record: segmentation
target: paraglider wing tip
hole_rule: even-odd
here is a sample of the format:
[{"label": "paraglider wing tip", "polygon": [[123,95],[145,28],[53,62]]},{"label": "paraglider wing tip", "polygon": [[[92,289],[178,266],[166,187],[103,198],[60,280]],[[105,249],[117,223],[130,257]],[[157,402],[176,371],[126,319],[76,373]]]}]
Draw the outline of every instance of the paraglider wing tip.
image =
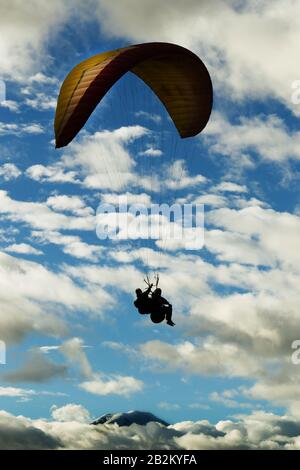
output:
[{"label": "paraglider wing tip", "polygon": [[64,147],[66,144],[57,139],[55,142],[55,148],[58,149]]}]

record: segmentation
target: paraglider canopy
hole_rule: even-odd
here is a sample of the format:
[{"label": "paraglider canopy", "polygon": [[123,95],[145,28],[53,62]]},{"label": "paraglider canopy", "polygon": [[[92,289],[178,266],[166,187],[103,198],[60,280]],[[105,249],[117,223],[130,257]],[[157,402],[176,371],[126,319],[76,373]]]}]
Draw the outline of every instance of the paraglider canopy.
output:
[{"label": "paraglider canopy", "polygon": [[54,128],[57,148],[63,147],[69,144],[84,125],[97,105],[115,82],[128,72],[134,73],[148,85],[163,103],[182,138],[189,137],[196,135],[206,126],[212,109],[212,86],[209,74],[202,60],[189,50],[174,44],[156,42],[130,46],[99,54],[87,59],[75,66],[63,82],[60,92],[57,105]]}]

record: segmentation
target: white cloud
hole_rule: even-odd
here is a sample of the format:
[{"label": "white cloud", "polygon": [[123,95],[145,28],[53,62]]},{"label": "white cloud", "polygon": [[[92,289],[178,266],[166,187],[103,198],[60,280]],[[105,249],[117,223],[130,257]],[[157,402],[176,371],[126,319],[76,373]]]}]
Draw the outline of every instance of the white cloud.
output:
[{"label": "white cloud", "polygon": [[142,110],[135,113],[135,116],[139,118],[143,118],[147,120],[153,121],[154,123],[158,124],[160,123],[162,119],[160,115],[152,113],[147,112],[147,111]]},{"label": "white cloud", "polygon": [[243,165],[243,160],[240,155],[247,155],[248,159],[245,160],[246,166],[251,161],[250,152],[255,153],[261,160],[269,162],[283,163],[291,159],[300,160],[300,132],[289,130],[283,120],[279,117],[274,115],[251,117],[241,117],[239,121],[235,124],[231,124],[227,118],[218,113],[214,113],[209,125],[204,133],[210,144],[210,151],[224,155],[237,160],[239,165]]},{"label": "white cloud", "polygon": [[156,422],[150,422],[145,425],[132,424],[131,426],[120,426],[113,424],[88,425],[87,421],[89,414],[82,406],[71,403],[59,408],[52,407],[53,420],[39,419],[30,419],[23,416],[15,416],[4,411],[0,412],[0,444],[2,449],[83,449],[122,450],[126,449],[169,450],[198,450],[223,449],[242,450],[248,449],[283,450],[299,449],[299,433],[300,425],[298,420],[289,416],[280,416],[270,413],[256,412],[249,415],[241,415],[232,420],[219,421],[215,425],[206,420],[196,421],[184,421],[168,426],[164,426]]},{"label": "white cloud", "polygon": [[2,190],[0,193],[0,213],[5,214],[5,216],[11,220],[25,223],[33,228],[47,230],[54,230],[65,229],[69,230],[73,229],[84,230],[93,230],[95,226],[95,221],[94,216],[85,214],[82,217],[62,214],[54,211],[46,203],[40,202],[28,202],[11,199],[7,192]]},{"label": "white cloud", "polygon": [[29,396],[30,397],[36,393],[34,390],[14,387],[8,386],[10,387],[1,386],[0,389],[0,396],[5,397],[12,397],[25,398]]},{"label": "white cloud", "polygon": [[[128,263],[138,260],[145,263],[154,271],[158,265],[163,273],[164,295],[175,305],[173,318],[178,328],[183,328],[183,333],[189,336],[189,340],[169,344],[165,341],[152,341],[139,345],[150,366],[157,371],[178,370],[191,374],[245,377],[255,383],[245,395],[253,400],[269,400],[277,405],[286,406],[294,415],[299,412],[297,393],[299,383],[297,367],[291,365],[291,345],[299,329],[298,307],[300,300],[300,262],[297,256],[299,241],[299,216],[287,213],[282,213],[256,205],[237,210],[227,208],[211,211],[208,223],[222,228],[206,230],[206,248],[218,257],[218,263],[214,264],[202,261],[198,255],[178,253],[175,257],[149,250],[138,250],[112,254],[119,262]],[[222,285],[222,294],[218,289]],[[181,292],[185,292],[183,301]]]},{"label": "white cloud", "polygon": [[13,244],[6,247],[5,247],[4,251],[9,252],[17,253],[21,254],[36,255],[42,255],[43,253],[42,251],[38,250],[30,245],[29,245],[25,243],[22,243],[18,244]]},{"label": "white cloud", "polygon": [[[5,386],[1,386],[0,389],[0,396],[7,397],[16,398],[20,398],[22,402],[23,400],[30,399],[35,396],[41,395],[58,396],[65,396],[67,395],[59,392],[41,391],[39,391],[31,389],[26,389],[17,387]],[[0,413],[6,413],[2,411],[1,411]]]},{"label": "white cloud", "polygon": [[[268,264],[276,265],[277,262],[283,267],[287,269],[291,268],[299,270],[300,264],[300,257],[298,254],[300,219],[297,215],[291,214],[287,212],[277,212],[272,209],[267,209],[258,206],[254,207],[248,207],[238,210],[227,208],[215,210],[206,215],[206,219],[215,226],[221,228],[227,232],[224,235],[225,239],[231,237],[242,242],[247,240],[249,248],[256,251],[255,263],[257,263],[257,255],[260,255],[262,264],[269,260]],[[246,263],[249,262],[249,257],[245,248],[238,251],[240,256],[237,261],[241,262],[242,255],[247,259]],[[219,245],[220,249],[232,251],[233,247],[232,244],[225,244]],[[222,241],[220,235],[219,237],[220,244]]]},{"label": "white cloud", "polygon": [[175,403],[164,402],[160,402],[158,405],[159,408],[167,410],[178,410],[180,407],[181,406]]},{"label": "white cloud", "polygon": [[46,166],[40,164],[36,164],[38,165],[33,165],[26,169],[26,175],[30,178],[36,181],[42,182],[57,183],[66,183],[79,184],[80,182],[76,177],[76,171],[66,171],[62,168],[57,165]]},{"label": "white cloud", "polygon": [[[152,191],[160,191],[162,186],[159,180],[146,172],[139,174],[139,166],[127,147],[136,140],[149,135],[149,130],[141,126],[127,126],[112,131],[104,130],[90,135],[83,131],[80,140],[72,142],[64,152],[59,162],[50,166],[34,165],[28,168],[25,174],[36,181],[45,182],[65,182],[80,184],[89,189],[98,189],[122,192],[127,188],[139,187]],[[175,161],[168,167],[164,168],[166,176],[163,187],[174,190],[182,189],[206,183],[207,179],[202,175],[190,175],[187,170],[185,161],[181,159]],[[150,148],[151,154],[153,149]]]},{"label": "white cloud", "polygon": [[56,108],[57,102],[57,98],[54,96],[49,96],[45,93],[39,92],[32,98],[27,98],[25,99],[25,103],[26,105],[38,110],[52,110]]},{"label": "white cloud", "polygon": [[5,100],[0,102],[0,106],[8,109],[12,112],[18,112],[19,110],[20,104],[13,100]]},{"label": "white cloud", "polygon": [[101,202],[109,204],[118,205],[123,203],[127,203],[128,205],[137,204],[142,204],[146,206],[150,206],[151,202],[151,198],[148,194],[144,193],[136,194],[128,192],[120,194],[118,193],[106,193],[101,195]]},{"label": "white cloud", "polygon": [[226,407],[231,408],[236,408],[234,409],[241,408],[248,408],[252,409],[253,407],[253,403],[249,403],[237,401],[235,398],[238,394],[238,392],[234,390],[226,390],[222,392],[212,392],[210,395],[210,399],[216,403],[220,403]]},{"label": "white cloud", "polygon": [[[175,300],[179,323],[193,337],[170,345],[161,341],[156,350],[150,351],[150,343],[140,347],[152,366],[154,360],[166,367],[168,354],[174,354],[174,367],[181,369],[182,362],[190,373],[241,376],[256,381],[248,392],[252,399],[268,399],[297,412],[297,370],[286,366],[290,343],[299,329],[298,311],[299,301],[299,221],[297,215],[275,212],[260,200],[236,198],[236,209],[211,210],[206,238],[206,249],[216,258],[216,265],[202,261],[200,256],[169,256],[151,251],[115,252],[109,255],[122,264],[139,260],[153,268],[160,265],[165,272],[165,294]],[[237,4],[219,1],[208,2],[188,1],[125,0],[117,7],[113,2],[98,0],[98,10],[102,25],[108,34],[125,35],[136,40],[166,40],[189,46],[202,57],[212,73],[215,88],[237,102],[239,98],[278,99],[299,114],[290,101],[291,83],[297,76],[299,33],[298,6],[289,0],[282,9],[278,1]],[[4,255],[1,259],[1,329],[9,340],[18,340],[31,330],[60,336],[66,327],[53,312],[82,308],[94,313],[110,299],[100,287],[107,285],[126,291],[135,288],[141,274],[132,266],[114,268],[98,267],[66,267],[64,273],[55,273],[37,264],[20,264]],[[62,161],[51,166],[33,165],[26,174],[37,181],[70,182],[94,189],[121,190],[134,184],[151,189],[151,177],[138,178],[137,167],[127,144],[148,134],[138,126],[112,132],[104,131],[91,136],[84,134],[79,142],[62,153]],[[242,166],[252,167],[254,152],[262,161],[284,163],[291,159],[299,160],[299,132],[288,128],[277,116],[259,116],[231,122],[216,112],[205,133],[211,151],[233,158]],[[61,13],[58,28],[69,16],[69,3],[55,0],[50,5],[35,1],[24,9],[19,1],[12,0],[0,37],[0,48],[3,61],[1,73],[19,78],[34,71],[41,58],[48,31],[56,32],[57,10]],[[69,237],[58,230],[80,229],[89,230],[93,227],[92,214],[75,199],[53,196],[44,203],[30,203],[14,200],[2,191],[0,205],[4,218],[24,223],[43,232],[44,241],[60,244],[64,250],[79,258],[96,259],[96,249],[73,235]],[[188,445],[222,448],[257,445],[274,447],[282,445],[273,434],[260,444],[245,443],[246,428],[228,423],[217,425],[226,431],[226,436],[211,437],[191,432],[180,441]],[[242,195],[247,189],[242,185],[226,181],[214,187],[211,194],[201,194],[197,200],[220,207],[227,204],[231,192]],[[182,188],[207,182],[202,175],[191,176],[179,160],[170,170],[167,186],[171,189]],[[43,131],[38,125],[2,123],[0,133],[17,135]],[[104,377],[100,374],[90,379],[88,387],[98,390],[114,389],[119,378],[115,376]],[[30,84],[57,84],[41,73],[30,78]],[[48,106],[43,95],[28,98],[33,106]],[[270,377],[269,364],[279,366],[282,376]],[[185,293],[186,307],[177,286]],[[216,292],[220,284],[224,289],[221,296]],[[295,439],[285,446],[300,445]],[[70,211],[73,216],[66,216],[62,211]]]},{"label": "white cloud", "polygon": [[44,354],[48,354],[50,351],[55,350],[57,350],[61,347],[57,345],[53,346],[55,345],[51,346],[42,346],[39,348]]},{"label": "white cloud", "polygon": [[88,411],[82,405],[71,403],[58,408],[55,404],[51,408],[51,413],[53,420],[61,422],[73,422],[71,421],[82,423],[90,423],[92,419]]},{"label": "white cloud", "polygon": [[195,199],[192,204],[203,204],[209,206],[223,207],[227,205],[227,199],[224,197],[220,195],[216,194],[203,194]]},{"label": "white cloud", "polygon": [[81,240],[79,236],[71,235],[66,235],[61,233],[57,231],[49,231],[35,230],[31,232],[31,236],[43,244],[53,244],[61,246],[64,253],[71,256],[75,258],[86,260],[86,261],[97,262],[102,255],[103,255],[104,247],[99,245],[95,245],[86,243]]},{"label": "white cloud", "polygon": [[215,190],[218,191],[223,192],[227,192],[246,193],[247,191],[247,189],[245,185],[239,185],[239,184],[227,181],[223,181],[223,182],[216,186]]},{"label": "white cloud", "polygon": [[62,163],[65,168],[69,169],[80,168],[80,171],[84,178],[83,182],[84,186],[95,189],[102,189],[119,190],[123,188],[130,182],[132,182],[132,174],[135,165],[134,161],[124,146],[148,133],[146,129],[140,126],[133,126],[131,127],[123,127],[113,131],[107,131],[97,132],[91,136],[83,136],[81,142],[73,142],[66,151],[62,158]]},{"label": "white cloud", "polygon": [[108,375],[100,372],[93,372],[92,368],[84,351],[84,344],[82,338],[73,338],[66,341],[60,346],[60,350],[72,365],[79,368],[81,375],[85,377],[85,380],[79,384],[79,388],[89,393],[102,396],[113,394],[128,397],[132,394],[141,391],[143,388],[143,382],[134,377],[117,374],[112,374]]},{"label": "white cloud", "polygon": [[200,403],[196,402],[198,403],[193,403],[189,404],[189,408],[193,409],[208,410],[211,408],[210,406],[206,404]]},{"label": "white cloud", "polygon": [[164,185],[170,189],[174,190],[181,189],[198,185],[207,182],[207,178],[201,175],[190,176],[187,171],[185,161],[183,160],[176,160],[168,169],[167,174],[168,172],[166,181],[164,181]]},{"label": "white cloud", "polygon": [[79,384],[79,387],[87,392],[98,395],[107,395],[114,394],[127,397],[134,393],[141,391],[143,388],[143,382],[131,376],[128,376],[116,374],[107,375],[100,372],[93,372],[87,357],[83,349],[84,345],[82,338],[73,338],[66,341],[60,346],[60,350],[73,366],[74,365],[79,368],[81,373],[85,378],[85,380]]},{"label": "white cloud", "polygon": [[56,211],[62,212],[65,211],[69,211],[74,214],[81,216],[86,215],[90,215],[94,214],[94,210],[90,207],[87,207],[85,203],[82,198],[76,195],[71,196],[65,195],[54,195],[56,196],[51,196],[47,199],[46,204],[51,207]]},{"label": "white cloud", "polygon": [[77,367],[79,367],[81,374],[86,377],[90,377],[93,375],[91,367],[86,355],[83,349],[84,344],[82,339],[76,337],[66,341],[60,346],[60,350],[65,356],[74,366],[75,363]]},{"label": "white cloud", "polygon": [[128,397],[132,394],[141,391],[143,388],[143,382],[131,376],[115,375],[106,376],[106,375],[98,373],[94,375],[93,379],[80,383],[80,388],[90,393],[102,396],[103,395],[114,394],[122,396]]},{"label": "white cloud", "polygon": [[29,167],[26,173],[29,177],[38,181],[59,182],[68,182],[82,185],[87,188],[92,189],[103,189],[117,191],[122,190],[129,185],[142,186],[147,183],[147,177],[142,178],[138,178],[135,172],[136,163],[127,148],[127,146],[136,140],[147,135],[149,131],[144,127],[136,125],[137,126],[122,127],[113,131],[104,130],[91,135],[83,132],[80,140],[72,142],[64,152],[59,162],[50,166],[36,165]]},{"label": "white cloud", "polygon": [[234,232],[219,230],[207,230],[205,233],[205,247],[216,256],[217,259],[224,262],[233,262],[245,264],[269,266],[274,264],[274,258],[268,251],[264,251],[258,242],[251,237],[251,235],[242,234]]},{"label": "white cloud", "polygon": [[160,149],[156,149],[156,148],[151,147],[147,149],[141,152],[140,151],[140,155],[150,156],[157,157],[162,155],[163,153]]},{"label": "white cloud", "polygon": [[208,2],[171,0],[166,0],[163,4],[158,0],[124,0],[121,6],[107,0],[99,0],[97,14],[103,30],[109,36],[127,38],[133,41],[164,41],[176,43],[192,49],[203,59],[210,71],[218,93],[224,92],[233,99],[263,99],[269,97],[277,99],[298,114],[300,109],[291,102],[292,82],[298,78],[297,62],[299,37],[299,4],[292,0],[287,0],[284,9],[280,0],[255,2],[229,2],[218,0]]},{"label": "white cloud", "polygon": [[42,134],[44,131],[43,127],[39,124],[36,123],[28,124],[8,123],[0,122],[0,135],[10,135],[21,136],[25,134]]},{"label": "white cloud", "polygon": [[58,80],[56,77],[52,77],[48,76],[41,72],[38,72],[30,77],[29,78],[29,83],[33,83],[46,84],[56,85],[58,84]]},{"label": "white cloud", "polygon": [[2,294],[0,300],[0,322],[1,338],[7,342],[20,342],[28,333],[37,332],[58,337],[63,335],[67,332],[66,313],[80,309],[87,314],[102,315],[104,306],[113,304],[113,300],[99,285],[79,286],[64,271],[54,272],[38,263],[14,257],[1,253],[0,274],[0,285]]},{"label": "white cloud", "polygon": [[49,2],[42,0],[33,0],[25,5],[21,0],[13,0],[8,4],[1,3],[0,8],[0,32],[1,67],[0,72],[2,77],[7,77],[13,80],[19,80],[24,81],[35,74],[35,81],[39,81],[43,80],[43,75],[40,71],[48,59],[47,50],[49,39],[59,32],[66,21],[77,11],[80,5],[80,14],[84,13],[85,7],[79,2],[55,0]]},{"label": "white cloud", "polygon": [[161,364],[161,370],[174,370],[178,369],[188,374],[211,375],[220,375],[228,377],[241,377],[256,376],[262,373],[262,365],[254,358],[245,351],[239,350],[238,345],[221,343],[223,342],[210,338],[196,345],[189,341],[182,342],[176,345],[172,345],[158,340],[153,340],[140,345],[141,352],[146,359],[150,359],[150,363],[154,367],[156,361]]},{"label": "white cloud", "polygon": [[2,177],[5,181],[9,181],[15,179],[21,175],[22,173],[16,165],[11,163],[6,163],[0,166],[0,177]]}]

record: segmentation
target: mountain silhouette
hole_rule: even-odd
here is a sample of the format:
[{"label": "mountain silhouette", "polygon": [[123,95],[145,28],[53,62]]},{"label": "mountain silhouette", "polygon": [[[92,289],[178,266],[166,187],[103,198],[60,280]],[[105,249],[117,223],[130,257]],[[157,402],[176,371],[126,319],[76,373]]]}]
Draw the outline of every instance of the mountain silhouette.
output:
[{"label": "mountain silhouette", "polygon": [[105,424],[111,424],[116,423],[120,426],[129,426],[134,423],[141,425],[145,425],[150,422],[157,422],[165,426],[169,426],[169,423],[168,423],[149,412],[138,411],[136,410],[122,413],[108,413],[101,416],[92,422],[91,421],[91,425]]}]

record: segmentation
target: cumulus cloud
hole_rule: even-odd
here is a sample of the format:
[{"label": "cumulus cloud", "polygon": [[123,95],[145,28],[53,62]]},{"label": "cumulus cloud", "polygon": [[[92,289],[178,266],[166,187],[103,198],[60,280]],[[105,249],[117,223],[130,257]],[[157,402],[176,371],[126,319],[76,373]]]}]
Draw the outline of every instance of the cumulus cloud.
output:
[{"label": "cumulus cloud", "polygon": [[[47,52],[47,47],[49,39],[59,32],[64,24],[72,15],[80,5],[76,0],[76,6],[74,2],[57,0],[53,0],[50,5],[47,1],[35,0],[26,5],[21,0],[13,0],[8,4],[0,4],[0,29],[1,33],[0,37],[1,51],[1,76],[16,80],[24,81],[29,78],[34,74],[37,80],[41,81],[44,75],[39,72],[43,66]],[[85,8],[81,5],[80,11],[83,13]]]},{"label": "cumulus cloud", "polygon": [[5,217],[15,222],[22,222],[27,224],[33,228],[48,230],[68,229],[89,230],[93,230],[95,222],[93,215],[86,211],[80,216],[71,214],[67,215],[53,210],[47,203],[41,202],[31,202],[16,200],[10,197],[6,191],[0,190],[0,213],[5,214]]},{"label": "cumulus cloud", "polygon": [[80,184],[90,189],[98,189],[114,191],[122,191],[128,186],[151,186],[151,181],[148,181],[147,176],[143,178],[137,178],[135,169],[136,163],[130,153],[128,146],[135,141],[147,135],[149,131],[144,127],[138,125],[134,126],[123,127],[110,131],[106,130],[97,132],[92,135],[83,132],[80,140],[72,142],[67,149],[65,149],[59,162],[50,166],[38,165],[34,165],[28,168],[26,172],[27,176],[37,181],[58,182],[67,182],[76,184]]},{"label": "cumulus cloud", "polygon": [[176,160],[168,169],[167,180],[163,183],[170,189],[178,189],[189,188],[204,183],[208,180],[202,175],[198,175],[192,176],[188,174],[184,160]]},{"label": "cumulus cloud", "polygon": [[84,344],[82,338],[73,338],[64,342],[59,349],[64,355],[66,357],[70,364],[79,368],[80,374],[86,379],[79,384],[79,388],[89,393],[102,396],[111,395],[118,395],[128,397],[134,393],[141,391],[143,388],[143,382],[135,377],[117,374],[105,374],[101,372],[94,372],[84,351]]},{"label": "cumulus cloud", "polygon": [[[208,182],[204,176],[189,174],[182,160],[178,160],[167,170],[164,184],[169,190],[186,189],[194,185],[198,192],[189,200],[213,206],[207,216],[206,249],[214,262],[206,262],[197,254],[178,253],[174,256],[152,250],[112,251],[106,255],[122,266],[64,266],[58,273],[36,263],[28,263],[1,254],[0,330],[7,341],[18,341],[32,331],[61,336],[67,329],[64,312],[81,311],[99,315],[113,300],[104,289],[108,286],[123,292],[136,288],[141,273],[129,263],[140,262],[154,270],[159,266],[165,273],[165,294],[174,300],[180,331],[190,336],[168,344],[167,339],[141,344],[138,351],[157,370],[168,370],[170,354],[174,359],[172,367],[190,374],[244,377],[255,382],[240,393],[252,400],[270,400],[296,414],[299,410],[297,369],[289,364],[290,345],[299,329],[299,218],[296,214],[277,212],[263,202],[247,194],[249,190],[240,182],[225,181],[212,187],[208,194],[200,193],[199,186]],[[191,48],[202,57],[212,74],[216,91],[230,100],[275,98],[299,115],[298,109],[291,102],[291,82],[296,78],[299,36],[298,5],[288,0],[283,10],[278,2],[226,2],[219,0],[210,2],[167,0],[163,3],[156,0],[125,0],[118,6],[105,0],[91,2],[105,34],[138,40],[163,40],[176,42]],[[155,191],[160,189],[148,175],[139,178],[137,165],[130,150],[130,144],[149,136],[149,131],[140,125],[111,131],[103,131],[90,135],[83,133],[79,139],[61,153],[61,161],[50,165],[32,165],[25,174],[38,182],[71,183],[93,189],[109,191],[102,199],[107,202],[116,201],[116,192],[138,187]],[[44,60],[45,43],[49,30],[54,35],[75,10],[69,2],[53,1],[50,5],[35,1],[24,9],[19,1],[13,0],[0,18],[6,18],[0,34],[4,36],[1,74],[19,79],[32,75],[24,95],[27,105],[41,109],[50,109],[54,104],[52,97],[47,100],[42,92],[31,93],[37,85],[55,87],[57,83],[43,73],[35,73],[40,59]],[[299,160],[299,131],[289,129],[284,121],[275,115],[229,119],[216,111],[204,134],[210,152],[239,161],[239,166],[252,168],[255,160],[285,164],[290,160]],[[32,236],[42,242],[60,245],[63,251],[79,259],[96,262],[100,255],[95,245],[89,245],[76,235],[64,234],[63,230],[94,230],[93,211],[77,196],[53,195],[44,202],[17,201],[2,190],[0,194],[0,209],[3,219],[26,224],[32,229]],[[209,448],[273,448],[298,446],[297,438],[287,440],[278,423],[281,419],[262,415],[254,418],[242,418],[236,423],[226,422],[217,426],[180,424],[187,431],[173,444]],[[124,395],[143,387],[135,377],[93,372],[78,352],[84,346],[74,341],[61,347],[67,358],[76,357],[86,378],[81,385],[86,391],[101,395],[122,390]],[[44,131],[38,124],[10,123],[0,123],[0,133],[7,135],[39,134]],[[258,445],[252,429],[253,423],[260,426],[263,420],[279,432],[279,437],[266,431]],[[8,181],[19,176],[17,167],[5,163],[0,169],[0,174]],[[239,398],[220,393],[210,398],[222,404],[239,406]],[[12,243],[7,249],[30,254],[29,245]],[[136,117],[159,124],[158,117],[141,112]],[[82,430],[79,426],[65,446],[74,446]],[[145,151],[153,154],[161,151],[144,143]],[[149,204],[151,198],[144,192],[138,198]],[[131,201],[138,200],[133,192],[126,192]],[[168,247],[177,251],[183,247],[178,244]],[[12,34],[17,23],[19,35]],[[89,442],[95,446],[94,433]],[[8,107],[12,110],[17,108],[12,102]],[[58,426],[69,427],[66,421]],[[23,393],[14,388],[11,393]],[[178,289],[185,292],[184,300]],[[86,446],[79,438],[79,446]]]},{"label": "cumulus cloud", "polygon": [[[228,208],[218,209],[209,213],[206,217],[212,225],[224,229],[224,238],[232,237],[239,238],[241,242],[247,239],[249,248],[253,247],[261,257],[261,264],[266,263],[265,259],[269,258],[269,264],[274,266],[278,263],[284,268],[288,269],[292,267],[298,270],[300,265],[300,259],[298,255],[297,247],[299,242],[299,232],[300,218],[296,215],[286,212],[278,212],[272,209],[255,206],[253,207],[248,207],[237,210]],[[221,236],[219,236],[219,250],[226,249],[221,240]],[[247,251],[242,248],[239,255],[248,257]],[[230,251],[234,248],[232,243],[225,243]],[[211,249],[218,249],[216,246]],[[250,262],[249,258],[245,263]],[[242,262],[241,258],[237,261]]]},{"label": "cumulus cloud", "polygon": [[163,153],[160,149],[156,149],[156,148],[151,147],[141,152],[140,151],[140,155],[143,155],[153,157],[158,157],[162,155]]},{"label": "cumulus cloud", "polygon": [[26,98],[24,103],[28,106],[38,110],[48,110],[55,109],[57,104],[57,100],[56,96],[50,97],[45,93],[39,92],[32,98]]},{"label": "cumulus cloud", "polygon": [[134,424],[130,426],[124,426],[120,427],[116,424],[108,425],[106,424],[94,426],[88,424],[80,421],[83,415],[83,409],[79,410],[79,421],[70,408],[64,407],[53,411],[58,419],[66,418],[71,414],[77,420],[59,421],[48,421],[43,419],[31,420],[22,416],[17,417],[5,412],[0,412],[0,444],[2,449],[81,449],[101,450],[110,449],[175,449],[179,446],[171,439],[178,433],[171,429],[166,428],[158,423],[151,422],[144,426]]},{"label": "cumulus cloud", "polygon": [[171,411],[174,410],[178,410],[180,407],[181,406],[176,403],[163,402],[165,401],[161,402],[158,405],[159,408]]},{"label": "cumulus cloud", "polygon": [[[217,209],[210,211],[207,217],[209,227],[206,232],[206,247],[219,261],[213,264],[202,260],[198,255],[177,253],[176,257],[150,250],[137,250],[123,254],[113,254],[119,261],[125,263],[147,260],[154,271],[158,265],[164,272],[164,293],[176,307],[174,318],[183,329],[183,333],[189,337],[187,342],[182,338],[176,342],[152,341],[140,344],[140,351],[150,367],[156,371],[165,372],[172,370],[199,375],[219,375],[225,377],[246,377],[255,383],[241,394],[252,400],[268,400],[280,406],[286,406],[292,414],[300,413],[296,396],[299,383],[297,367],[291,364],[292,344],[300,328],[298,310],[300,298],[299,283],[300,265],[296,248],[299,244],[298,216],[255,205],[240,209]],[[185,291],[184,302],[180,294]]]},{"label": "cumulus cloud", "polygon": [[59,392],[43,391],[45,390],[39,391],[31,389],[26,389],[17,387],[7,386],[1,386],[0,389],[0,396],[7,397],[15,398],[19,398],[21,402],[26,401],[27,401],[37,396],[43,396],[48,395],[53,397],[54,396],[66,396],[66,394]]},{"label": "cumulus cloud", "polygon": [[99,285],[87,286],[77,285],[73,279],[64,272],[54,272],[38,263],[10,256],[2,252],[0,267],[0,283],[1,287],[0,306],[0,320],[1,338],[8,342],[18,342],[31,332],[38,332],[55,336],[61,336],[67,333],[67,324],[65,316],[59,314],[63,311],[68,313],[80,308],[87,314],[99,315],[103,313],[102,307],[112,302],[109,295]]},{"label": "cumulus cloud", "polygon": [[91,380],[85,381],[80,384],[80,388],[90,393],[102,396],[103,395],[113,394],[128,397],[132,394],[141,391],[143,388],[143,383],[142,381],[131,376],[117,375],[112,375],[108,376],[104,374],[96,373]]},{"label": "cumulus cloud", "polygon": [[14,397],[23,398],[32,397],[30,396],[37,394],[34,390],[18,388],[9,386],[10,387],[1,386],[0,389],[0,396],[9,397]]},{"label": "cumulus cloud", "polygon": [[55,404],[51,408],[51,413],[53,420],[61,422],[71,422],[73,421],[81,423],[90,423],[92,419],[88,410],[81,405],[72,403],[68,404],[58,408]]},{"label": "cumulus cloud", "polygon": [[0,442],[1,448],[17,450],[28,449],[34,450],[41,449],[54,449],[59,447],[62,445],[59,439],[50,435],[50,433],[45,432],[37,427],[28,419],[21,417],[15,417],[4,411],[1,411],[0,416]]},{"label": "cumulus cloud", "polygon": [[93,375],[91,367],[86,355],[83,350],[84,343],[82,339],[76,337],[66,341],[60,346],[60,350],[71,363],[72,364],[76,364],[77,367],[79,367],[81,374],[85,377],[90,377]]},{"label": "cumulus cloud", "polygon": [[227,201],[226,198],[220,195],[216,194],[205,194],[198,197],[193,201],[191,201],[195,204],[203,204],[207,206],[223,207],[227,205]]},{"label": "cumulus cloud", "polygon": [[215,402],[223,404],[225,407],[238,409],[236,408],[248,408],[252,409],[253,407],[253,403],[240,402],[235,399],[239,394],[237,390],[225,390],[221,392],[212,392],[210,395],[210,399]]},{"label": "cumulus cloud", "polygon": [[224,116],[216,112],[210,123],[210,126],[203,132],[210,144],[210,151],[221,154],[234,159],[238,159],[240,165],[244,163],[241,155],[248,155],[248,159],[243,160],[248,167],[251,160],[250,154],[255,154],[261,161],[283,163],[291,159],[299,160],[300,156],[300,132],[289,130],[284,121],[279,117],[274,115],[251,117],[241,117],[238,123],[233,124]]},{"label": "cumulus cloud", "polygon": [[154,123],[158,124],[160,123],[162,119],[160,115],[152,113],[147,112],[147,111],[142,110],[135,113],[135,116],[139,118],[144,118],[145,120],[149,120],[154,122]]},{"label": "cumulus cloud", "polygon": [[2,177],[5,181],[9,181],[15,179],[22,174],[22,173],[16,165],[11,163],[6,163],[0,166],[0,177]]},{"label": "cumulus cloud", "polygon": [[126,148],[127,145],[147,134],[147,129],[141,126],[131,126],[127,127],[122,127],[113,131],[107,131],[97,132],[93,135],[83,136],[80,142],[73,142],[65,152],[62,158],[62,163],[63,167],[69,170],[80,169],[80,173],[83,177],[83,185],[89,188],[98,189],[120,190],[130,183],[133,183],[134,178],[133,175],[135,164],[133,159]]},{"label": "cumulus cloud", "polygon": [[101,256],[103,252],[103,248],[99,245],[95,245],[86,243],[82,241],[80,237],[75,235],[66,235],[60,232],[56,231],[37,230],[33,230],[30,235],[39,242],[43,244],[52,244],[56,245],[61,246],[64,253],[69,255],[75,258],[82,259],[93,262],[97,262]]},{"label": "cumulus cloud", "polygon": [[263,369],[259,362],[245,351],[241,351],[235,344],[225,344],[220,341],[212,339],[208,339],[200,344],[196,345],[189,341],[182,342],[176,345],[172,345],[158,340],[153,340],[141,345],[141,352],[145,358],[151,359],[152,368],[155,367],[152,361],[156,361],[163,366],[159,370],[164,371],[177,369],[188,374],[213,375],[220,375],[228,377],[241,377],[256,376],[262,374]]},{"label": "cumulus cloud", "polygon": [[1,101],[0,104],[1,107],[9,109],[12,112],[18,112],[19,110],[20,104],[13,100],[3,100],[5,101]]},{"label": "cumulus cloud", "polygon": [[260,99],[269,97],[278,99],[299,115],[299,107],[293,105],[291,98],[292,91],[292,82],[298,78],[297,60],[299,37],[299,4],[291,0],[287,1],[283,10],[280,0],[259,2],[227,2],[223,0],[216,0],[209,2],[200,2],[196,0],[189,0],[184,3],[179,0],[167,0],[162,5],[160,1],[144,0],[124,0],[121,6],[107,0],[99,0],[97,14],[102,27],[108,36],[125,37],[133,41],[164,41],[177,43],[192,49],[202,57],[214,78],[214,86],[221,92],[229,93],[233,99],[251,98]]},{"label": "cumulus cloud", "polygon": [[227,181],[223,181],[223,182],[217,185],[215,189],[217,191],[224,192],[228,192],[243,193],[247,192],[247,189],[245,185],[242,185],[235,183]]},{"label": "cumulus cloud", "polygon": [[19,243],[21,244],[13,244],[6,247],[5,247],[4,251],[9,252],[21,254],[32,255],[41,255],[44,253],[28,244],[24,243]]},{"label": "cumulus cloud", "polygon": [[300,424],[298,420],[289,416],[280,416],[271,413],[257,412],[247,415],[241,415],[232,420],[219,421],[215,425],[206,420],[194,421],[184,421],[168,426],[155,422],[150,422],[145,425],[132,424],[128,426],[119,426],[115,424],[104,424],[92,425],[86,424],[90,414],[82,406],[71,403],[59,408],[55,406],[51,408],[53,420],[37,419],[33,420],[22,416],[17,416],[1,411],[0,416],[0,443],[2,449],[75,449],[122,450],[126,449],[167,450],[209,450],[213,449],[226,450],[260,449],[269,450],[286,450],[299,449],[299,434]]},{"label": "cumulus cloud", "polygon": [[86,206],[85,202],[78,196],[60,195],[54,195],[56,196],[51,196],[47,199],[46,204],[51,207],[56,211],[62,212],[67,211],[79,216],[90,215],[94,215],[94,210],[90,207]]},{"label": "cumulus cloud", "polygon": [[27,360],[20,368],[11,372],[7,373],[3,375],[4,380],[11,383],[41,383],[49,381],[51,379],[65,377],[67,376],[67,367],[63,364],[57,364],[49,360],[45,356],[42,352],[38,350],[34,350],[29,353]]},{"label": "cumulus cloud", "polygon": [[34,180],[39,182],[60,183],[67,183],[78,184],[81,182],[76,177],[76,171],[66,171],[62,168],[57,165],[52,165],[46,166],[39,164],[33,165],[28,168],[25,173],[28,177]]},{"label": "cumulus cloud", "polygon": [[0,135],[10,135],[21,136],[25,134],[33,134],[37,135],[38,134],[42,134],[44,131],[43,127],[39,124],[34,123],[30,124],[26,124],[8,123],[0,122]]}]

